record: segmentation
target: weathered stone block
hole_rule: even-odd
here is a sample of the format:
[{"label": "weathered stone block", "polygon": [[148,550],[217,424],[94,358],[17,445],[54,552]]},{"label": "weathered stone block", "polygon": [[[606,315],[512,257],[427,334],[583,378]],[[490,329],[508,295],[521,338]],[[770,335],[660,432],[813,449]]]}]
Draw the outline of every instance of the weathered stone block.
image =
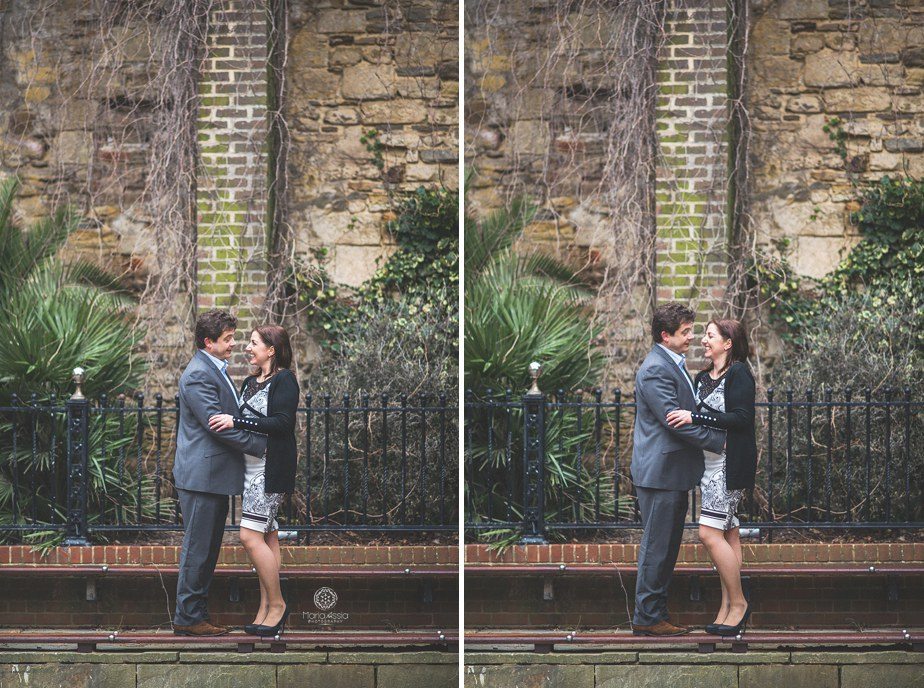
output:
[{"label": "weathered stone block", "polygon": [[924,680],[924,669],[919,665],[863,665],[861,666],[845,666],[841,668],[841,679],[840,688],[868,688],[872,686],[887,686],[891,688],[919,688]]},{"label": "weathered stone block", "polygon": [[346,34],[362,32],[365,28],[365,13],[361,11],[321,10],[318,14],[317,20],[314,29],[319,33],[325,34],[332,33],[341,33]]},{"label": "weathered stone block", "polygon": [[856,53],[852,52],[836,52],[826,49],[817,53],[808,55],[805,60],[803,75],[803,81],[807,86],[826,87],[849,86],[855,85],[859,80],[858,63]]},{"label": "weathered stone block", "polygon": [[887,151],[892,152],[919,153],[924,151],[924,140],[920,139],[904,138],[885,139],[884,144]]},{"label": "weathered stone block", "polygon": [[543,154],[548,151],[551,140],[551,136],[548,123],[540,120],[521,120],[514,122],[510,130],[509,140],[511,148],[519,154]]},{"label": "weathered stone block", "polygon": [[375,667],[368,665],[335,665],[303,664],[301,665],[282,666],[278,668],[276,688],[302,688],[306,686],[324,686],[324,688],[375,688]]},{"label": "weathered stone block", "polygon": [[89,161],[92,144],[90,134],[82,131],[63,131],[56,138],[50,149],[51,163],[86,165]]},{"label": "weathered stone block", "polygon": [[185,688],[192,685],[202,685],[211,688],[264,688],[275,684],[275,666],[221,665],[213,665],[138,665],[137,670],[137,688]]},{"label": "weathered stone block", "polygon": [[302,91],[304,97],[315,100],[328,100],[337,97],[341,79],[340,75],[329,71],[325,68],[307,68],[300,70],[293,70],[291,77],[294,89]]},{"label": "weathered stone block", "polygon": [[780,19],[824,19],[828,18],[828,4],[827,0],[781,0],[778,7],[777,14]]},{"label": "weathered stone block", "polygon": [[739,688],[764,688],[768,686],[786,686],[786,688],[838,688],[838,667],[833,665],[807,665],[764,665],[744,666],[740,667]]},{"label": "weathered stone block", "polygon": [[458,688],[458,666],[451,664],[440,664],[438,665],[382,665],[377,667],[377,679],[376,688]]},{"label": "weathered stone block", "polygon": [[351,99],[370,100],[393,97],[397,90],[397,77],[394,66],[390,64],[371,65],[363,63],[363,64],[347,67],[343,71],[342,87],[341,91],[344,98]]},{"label": "weathered stone block", "polygon": [[854,112],[876,112],[888,109],[891,105],[891,96],[886,90],[872,87],[856,87],[848,89],[837,89],[825,91],[824,96],[827,111],[832,113],[849,111]]},{"label": "weathered stone block", "polygon": [[705,685],[714,688],[738,688],[737,667],[733,666],[646,665],[628,666],[595,666],[596,676],[595,688],[662,688],[667,685],[673,688],[700,688]]},{"label": "weathered stone block", "polygon": [[415,100],[400,100],[391,102],[377,101],[362,104],[360,108],[361,120],[364,124],[380,124],[384,123],[399,124],[419,123],[425,120],[427,116],[427,108],[423,102]]},{"label": "weathered stone block", "polygon": [[560,686],[571,688],[594,688],[594,667],[589,665],[538,665],[492,665],[487,666],[469,665],[464,668],[464,688],[487,688],[491,686],[528,686],[532,688],[556,688]]},{"label": "weathered stone block", "polygon": [[768,13],[760,17],[756,22],[752,30],[752,48],[768,55],[788,55],[790,48],[790,33],[788,25],[784,22],[777,21]]},{"label": "weathered stone block", "polygon": [[753,66],[757,77],[764,85],[779,86],[791,84],[798,79],[800,64],[787,56],[783,57],[771,56],[759,61]]},{"label": "weathered stone block", "polygon": [[823,48],[825,44],[824,37],[816,33],[799,33],[794,36],[791,43],[792,54],[800,54],[813,53],[817,52]]},{"label": "weathered stone block", "polygon": [[135,685],[135,673],[136,669],[135,665],[93,664],[13,664],[0,667],[0,688],[9,688],[27,686],[31,688],[122,688]]}]

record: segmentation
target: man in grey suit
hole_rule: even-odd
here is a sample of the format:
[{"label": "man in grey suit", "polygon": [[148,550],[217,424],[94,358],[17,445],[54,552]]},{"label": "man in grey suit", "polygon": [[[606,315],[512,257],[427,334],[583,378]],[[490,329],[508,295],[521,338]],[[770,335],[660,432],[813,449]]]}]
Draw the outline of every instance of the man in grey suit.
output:
[{"label": "man in grey suit", "polygon": [[224,311],[212,310],[198,316],[195,333],[197,351],[181,376],[179,387],[179,417],[176,455],[173,472],[183,518],[185,533],[181,552],[173,633],[180,635],[212,636],[227,633],[228,628],[210,623],[207,607],[207,596],[217,562],[229,506],[229,495],[242,495],[245,469],[243,453],[259,456],[265,451],[266,436],[241,430],[225,430],[220,433],[210,431],[208,419],[217,414],[239,415],[238,393],[226,370],[235,344],[236,318]]},{"label": "man in grey suit", "polygon": [[635,389],[637,406],[631,472],[643,525],[643,535],[639,550],[633,632],[637,635],[669,636],[687,633],[690,629],[669,623],[667,607],[668,588],[679,551],[688,504],[688,491],[699,483],[704,471],[703,448],[720,453],[725,443],[725,432],[700,425],[686,425],[674,429],[667,424],[667,413],[677,409],[695,411],[695,401],[691,378],[685,367],[685,355],[693,338],[694,311],[673,301],[658,307],[653,316],[651,331],[655,344],[637,372]]}]

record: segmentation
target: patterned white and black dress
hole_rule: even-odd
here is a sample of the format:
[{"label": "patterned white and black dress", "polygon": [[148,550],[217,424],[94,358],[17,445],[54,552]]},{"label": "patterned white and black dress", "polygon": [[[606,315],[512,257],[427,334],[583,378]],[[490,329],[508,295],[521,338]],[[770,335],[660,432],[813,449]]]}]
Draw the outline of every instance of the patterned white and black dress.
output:
[{"label": "patterned white and black dress", "polygon": [[[704,450],[705,470],[700,486],[701,490],[701,510],[699,524],[726,531],[740,526],[736,513],[738,505],[745,490],[728,490],[726,486],[726,459],[725,452],[719,453]],[[725,377],[724,373],[718,380],[713,380],[709,374],[702,375],[696,390],[697,409],[700,413],[725,413]]]},{"label": "patterned white and black dress", "polygon": [[[275,519],[279,507],[285,496],[284,494],[265,494],[265,472],[266,458],[265,454],[259,457],[245,454],[245,474],[240,527],[264,533],[274,532],[279,526]],[[269,387],[272,377],[261,383],[257,382],[256,378],[249,378],[244,390],[240,409],[242,417],[266,417]]]}]

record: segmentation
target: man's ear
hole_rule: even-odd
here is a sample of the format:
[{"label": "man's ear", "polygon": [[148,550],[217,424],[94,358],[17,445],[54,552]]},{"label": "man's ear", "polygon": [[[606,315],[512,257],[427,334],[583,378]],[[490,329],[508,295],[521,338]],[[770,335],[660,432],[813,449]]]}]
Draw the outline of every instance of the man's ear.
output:
[{"label": "man's ear", "polygon": [[215,343],[214,341],[207,337],[205,337],[203,341],[204,341],[204,346],[203,348],[207,351],[209,351],[211,346]]}]

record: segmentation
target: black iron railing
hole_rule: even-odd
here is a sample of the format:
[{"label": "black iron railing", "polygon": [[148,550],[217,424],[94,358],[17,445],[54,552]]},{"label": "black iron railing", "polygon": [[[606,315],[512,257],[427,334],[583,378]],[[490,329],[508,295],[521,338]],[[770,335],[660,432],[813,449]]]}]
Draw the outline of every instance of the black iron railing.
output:
[{"label": "black iron railing", "polygon": [[[134,396],[102,397],[97,400],[9,396],[0,409],[0,534],[6,538],[64,537],[65,544],[86,544],[93,532],[130,532],[182,530],[181,515],[172,479],[176,426],[180,409],[178,396],[169,403],[158,393],[151,402],[141,393]],[[420,532],[457,530],[458,407],[444,394],[352,397],[308,396],[299,410],[297,489],[285,503],[278,518],[282,530],[302,534],[323,531]],[[240,514],[240,497],[231,497],[231,530],[236,529]]]},{"label": "black iron railing", "polygon": [[[630,475],[635,401],[616,390],[607,399],[600,390],[569,395],[561,391],[547,396],[536,390],[521,396],[488,392],[478,395],[468,390],[464,407],[465,528],[470,534],[485,533],[522,542],[541,542],[550,531],[579,531],[641,528]],[[771,388],[757,404],[758,462],[757,484],[740,509],[741,526],[762,529],[924,529],[924,402],[913,400],[911,389],[886,389],[875,396],[871,390],[815,393],[810,390],[797,396],[793,389],[778,393]],[[691,491],[692,519],[698,518],[695,489]]]}]

